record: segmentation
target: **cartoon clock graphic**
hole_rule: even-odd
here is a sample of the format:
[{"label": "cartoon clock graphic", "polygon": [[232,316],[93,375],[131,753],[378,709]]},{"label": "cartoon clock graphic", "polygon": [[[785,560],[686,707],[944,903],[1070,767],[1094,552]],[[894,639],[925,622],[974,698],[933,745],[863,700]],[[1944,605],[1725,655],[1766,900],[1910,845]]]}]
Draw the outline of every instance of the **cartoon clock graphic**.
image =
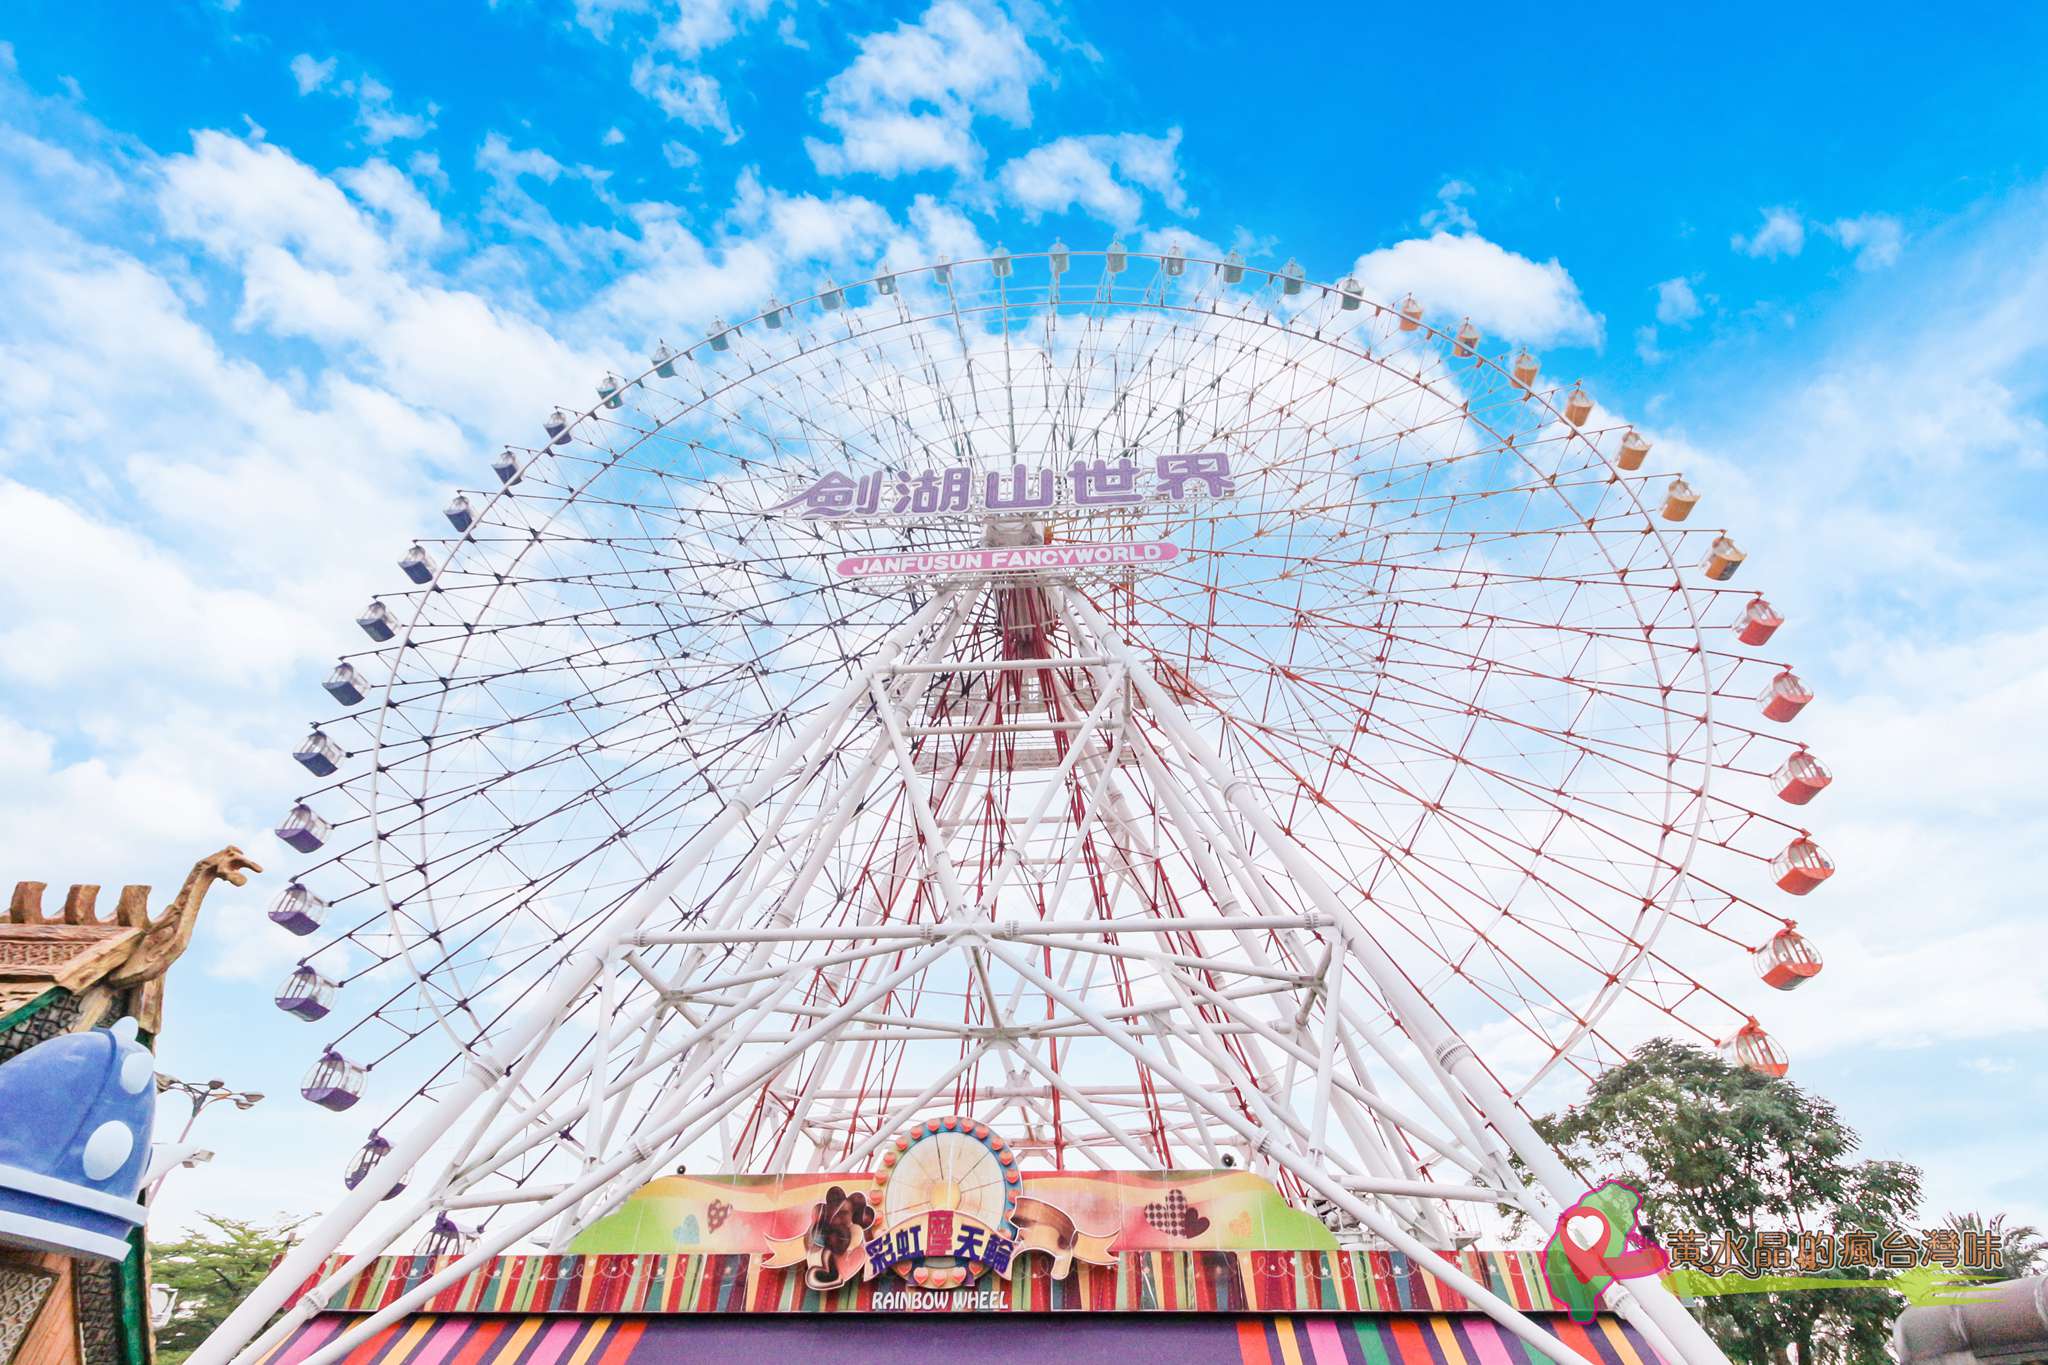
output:
[{"label": "cartoon clock graphic", "polygon": [[[958,1115],[921,1122],[899,1137],[882,1156],[883,1182],[879,1227],[892,1228],[923,1215],[942,1214],[1010,1236],[1020,1182],[1015,1152],[989,1126]],[[951,1288],[981,1275],[987,1267],[981,1261],[957,1258],[952,1244],[928,1247],[921,1260],[898,1261],[893,1269],[913,1283],[928,1288]]]}]

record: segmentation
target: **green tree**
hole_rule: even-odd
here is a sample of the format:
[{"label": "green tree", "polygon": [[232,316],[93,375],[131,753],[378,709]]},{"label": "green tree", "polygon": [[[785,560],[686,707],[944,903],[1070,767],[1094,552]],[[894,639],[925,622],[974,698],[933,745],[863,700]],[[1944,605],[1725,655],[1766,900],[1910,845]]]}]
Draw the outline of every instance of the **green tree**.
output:
[{"label": "green tree", "polygon": [[201,1214],[205,1228],[192,1230],[185,1238],[151,1246],[151,1275],[154,1282],[176,1289],[178,1297],[170,1322],[157,1331],[158,1365],[179,1365],[261,1280],[275,1261],[297,1242],[295,1232],[304,1219],[289,1219],[270,1224]]},{"label": "green tree", "polygon": [[[1912,1227],[1920,1195],[1920,1170],[1904,1162],[1855,1159],[1859,1139],[1828,1102],[1784,1080],[1762,1076],[1686,1044],[1656,1039],[1595,1081],[1585,1103],[1537,1121],[1538,1129],[1559,1148],[1590,1187],[1610,1177],[1632,1183],[1646,1196],[1646,1225],[1665,1241],[1676,1229],[1699,1233],[1711,1241],[1731,1234],[1750,1247],[1758,1230],[1800,1232],[1884,1231]],[[1704,1300],[1701,1320],[1732,1360],[1754,1365],[1875,1365],[1888,1360],[1889,1331],[1903,1300],[1891,1292],[1876,1289],[1717,1297]],[[1837,1278],[1863,1278],[1871,1272],[1837,1268],[1817,1273]]]},{"label": "green tree", "polygon": [[2019,1279],[2041,1272],[2044,1263],[2048,1263],[2048,1240],[2031,1224],[2007,1224],[2005,1213],[1997,1214],[1988,1219],[1978,1213],[1949,1214],[1942,1225],[1960,1236],[1967,1233],[1988,1234],[1998,1239],[2002,1264],[1997,1270],[1983,1273],[1993,1280]]}]

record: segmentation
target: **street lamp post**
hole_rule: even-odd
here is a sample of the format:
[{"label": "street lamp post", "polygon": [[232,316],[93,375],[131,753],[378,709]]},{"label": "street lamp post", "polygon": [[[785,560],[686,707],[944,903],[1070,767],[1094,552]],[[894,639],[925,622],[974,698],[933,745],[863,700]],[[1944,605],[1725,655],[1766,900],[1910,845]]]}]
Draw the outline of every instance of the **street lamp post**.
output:
[{"label": "street lamp post", "polygon": [[[187,1097],[191,1108],[188,1117],[176,1140],[181,1146],[190,1134],[201,1112],[212,1104],[223,1101],[231,1101],[237,1109],[246,1111],[265,1098],[261,1092],[239,1092],[232,1090],[221,1079],[212,1079],[201,1085],[158,1073],[156,1077],[157,1088],[160,1094],[174,1091]],[[151,1186],[144,1201],[145,1205],[152,1203],[171,1171],[166,1170]],[[193,1164],[190,1158],[180,1165]]]}]

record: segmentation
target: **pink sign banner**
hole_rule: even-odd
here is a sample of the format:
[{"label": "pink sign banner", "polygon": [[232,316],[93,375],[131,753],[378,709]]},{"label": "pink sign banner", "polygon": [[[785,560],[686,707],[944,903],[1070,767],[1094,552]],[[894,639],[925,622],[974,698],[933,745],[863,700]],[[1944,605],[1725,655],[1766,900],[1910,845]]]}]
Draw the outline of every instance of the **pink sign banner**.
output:
[{"label": "pink sign banner", "polygon": [[845,558],[835,567],[839,577],[850,577],[1006,572],[1072,571],[1161,566],[1179,557],[1179,546],[1169,542],[1129,542],[1125,543],[1082,543],[868,554]]}]

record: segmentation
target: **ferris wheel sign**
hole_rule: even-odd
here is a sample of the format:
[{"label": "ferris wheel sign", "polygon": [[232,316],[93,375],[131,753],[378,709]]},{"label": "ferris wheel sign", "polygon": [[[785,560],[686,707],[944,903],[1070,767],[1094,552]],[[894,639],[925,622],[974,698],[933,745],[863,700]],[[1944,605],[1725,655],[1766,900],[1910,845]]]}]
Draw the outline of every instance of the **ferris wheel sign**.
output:
[{"label": "ferris wheel sign", "polygon": [[964,550],[892,552],[852,556],[840,561],[835,570],[840,577],[1063,571],[1072,572],[1096,569],[1124,569],[1164,565],[1178,557],[1180,547],[1170,542],[1123,542],[1115,543],[1060,543],[1030,546],[973,548]]},{"label": "ferris wheel sign", "polygon": [[1064,474],[1019,462],[983,471],[972,465],[954,465],[917,472],[877,471],[857,476],[839,471],[827,472],[789,499],[762,510],[810,520],[885,517],[1001,516],[1060,510],[1087,511],[1161,503],[1181,503],[1226,497],[1236,492],[1228,454],[1220,452],[1162,454],[1152,458],[1149,484],[1135,458],[1073,460]]}]

